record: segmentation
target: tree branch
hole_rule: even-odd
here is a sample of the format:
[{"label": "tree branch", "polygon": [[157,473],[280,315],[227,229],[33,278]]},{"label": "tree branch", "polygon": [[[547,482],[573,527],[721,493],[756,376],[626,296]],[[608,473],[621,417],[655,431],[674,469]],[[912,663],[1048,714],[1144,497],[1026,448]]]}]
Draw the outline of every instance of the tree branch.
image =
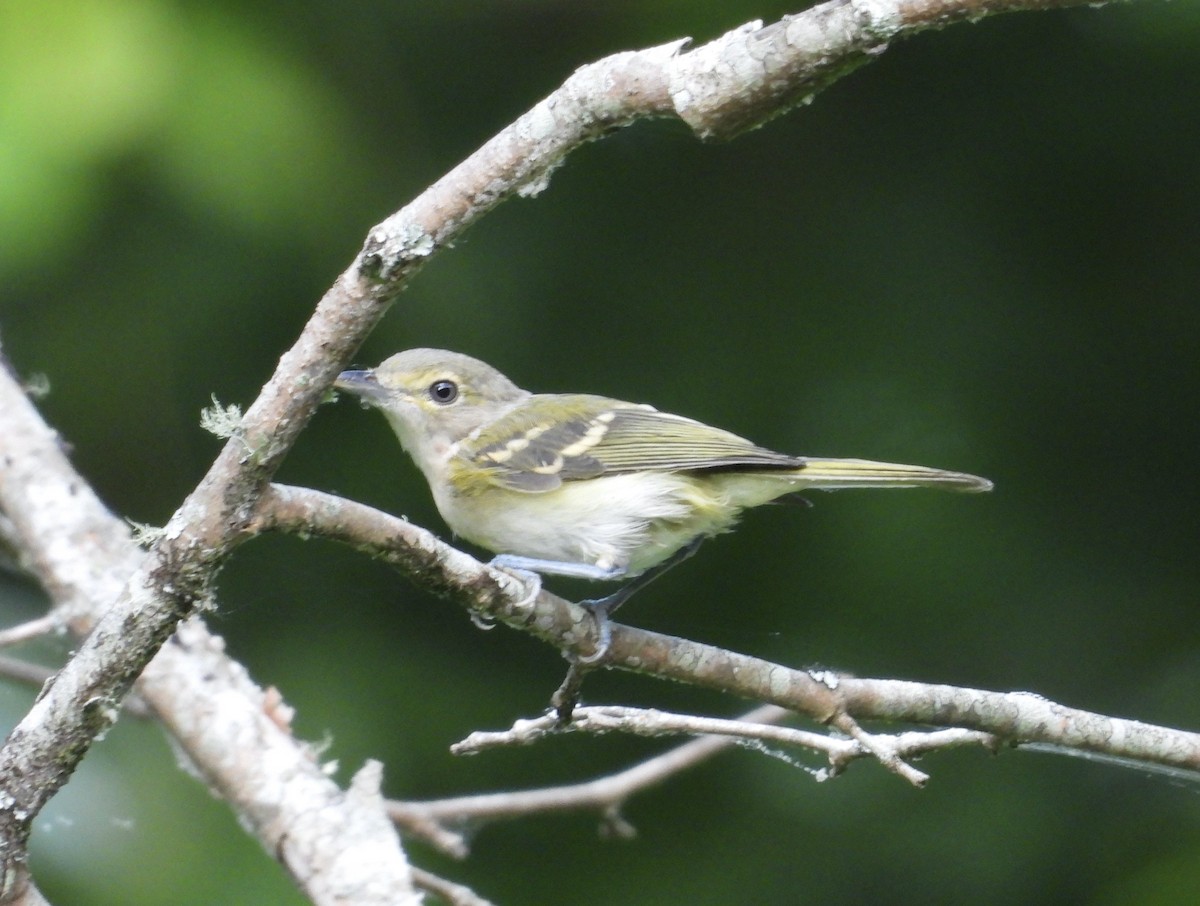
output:
[{"label": "tree branch", "polygon": [[[1011,744],[1036,742],[1182,769],[1200,770],[1200,734],[1101,715],[1060,705],[1026,692],[1003,693],[940,685],[842,676],[830,671],[803,671],[691,641],[614,623],[604,666],[713,689],[750,700],[768,702],[838,727],[871,751],[872,741],[843,719],[899,721],[983,731]],[[255,527],[328,537],[357,547],[409,574],[419,585],[454,600],[483,621],[499,621],[570,653],[588,655],[594,648],[595,625],[588,611],[544,590],[531,599],[516,580],[445,544],[424,529],[361,504],[316,491],[275,485],[262,498]],[[880,750],[873,754],[913,780],[918,780]]]},{"label": "tree branch", "polygon": [[421,869],[413,868],[414,883],[423,890],[438,897],[452,906],[493,906],[489,901],[479,896],[471,889]]},{"label": "tree branch", "polygon": [[[198,774],[235,807],[241,820],[288,869],[315,903],[388,903],[416,901],[396,836],[382,811],[378,766],[367,765],[356,777],[347,795],[325,774],[311,750],[295,739],[269,696],[251,682],[244,669],[223,654],[223,641],[192,620],[157,654],[139,683],[139,693],[174,734]],[[100,613],[142,556],[132,542],[128,525],[109,513],[67,461],[57,442],[7,370],[0,366],[0,455],[15,468],[0,470],[0,500],[20,532],[21,545],[42,584],[55,595],[56,610],[71,611],[74,631],[86,631],[93,615]],[[11,836],[5,839],[12,888],[17,890],[23,878],[23,852],[15,853]],[[49,697],[44,695],[21,726],[42,712]],[[4,773],[5,788],[13,789],[23,776]],[[109,639],[118,659],[122,639]],[[8,745],[25,743],[17,730]],[[362,851],[373,854],[368,862],[359,858]],[[111,722],[116,714],[105,713],[102,720]],[[70,700],[63,707],[81,707]]]},{"label": "tree branch", "polygon": [[[731,735],[704,735],[624,770],[586,782],[530,790],[456,797],[427,801],[392,801],[387,804],[389,814],[399,826],[456,858],[465,858],[468,850],[465,838],[452,828],[456,825],[516,819],[539,813],[574,811],[600,811],[605,825],[614,835],[629,837],[636,832],[619,814],[628,799],[724,751],[739,742]],[[505,733],[476,733],[451,748],[457,754],[472,754],[496,745],[524,745],[560,732],[614,732],[632,725],[644,730],[658,719],[636,709],[586,708],[577,711],[578,720],[565,727],[553,715],[521,722]],[[730,728],[735,724],[749,734],[777,728],[766,726],[794,716],[788,710],[769,705],[756,708],[735,721],[711,722],[701,725],[679,715],[664,716],[657,730],[642,735],[673,735],[680,732],[702,734],[715,727]],[[633,718],[623,723],[623,714]]]},{"label": "tree branch", "polygon": [[989,15],[1026,10],[1044,10],[1084,5],[1078,0],[833,0],[765,26],[759,21],[748,23],[699,48],[677,56],[668,65],[669,92],[675,113],[703,139],[728,139],[763,124],[800,104],[810,103],[816,94],[843,76],[883,53],[891,41],[965,20],[975,22]]},{"label": "tree branch", "polygon": [[0,632],[0,648],[7,647],[59,631],[63,629],[62,622],[58,614],[50,613],[10,628]]},{"label": "tree branch", "polygon": [[[210,603],[210,580],[225,558],[247,536],[259,498],[331,383],[401,289],[426,261],[486,212],[513,193],[536,194],[569,151],[619,126],[652,116],[678,115],[703,137],[727,137],[776,115],[882,50],[891,39],[954,21],[1008,10],[1083,5],[1079,0],[834,0],[765,28],[754,22],[698,49],[681,53],[684,42],[617,55],[580,69],[562,86],[400,211],[370,231],[362,251],[321,300],[310,320],[202,481],[181,505],[152,549],[143,556],[66,463],[54,432],[43,424],[11,374],[0,379],[0,507],[7,516],[3,535],[20,539],[24,565],[37,575],[75,632],[93,631],[0,748],[0,897],[8,897],[21,886],[29,824],[117,714],[120,701],[179,624]],[[513,580],[483,572],[479,588],[492,600],[507,600]],[[789,682],[836,709],[838,699],[819,683],[795,673]],[[553,611],[574,621],[576,639],[588,637],[578,608]],[[666,648],[652,648],[652,660],[669,655]],[[408,878],[396,854],[397,877]],[[669,662],[652,667],[668,676]],[[39,474],[48,459],[59,465]]]}]

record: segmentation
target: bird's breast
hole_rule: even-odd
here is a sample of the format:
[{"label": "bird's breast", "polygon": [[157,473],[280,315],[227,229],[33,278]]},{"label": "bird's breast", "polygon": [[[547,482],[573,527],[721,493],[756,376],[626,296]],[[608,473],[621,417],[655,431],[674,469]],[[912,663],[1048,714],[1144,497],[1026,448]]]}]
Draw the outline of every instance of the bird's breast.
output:
[{"label": "bird's breast", "polygon": [[435,493],[435,501],[444,519],[455,533],[493,552],[627,570],[633,576],[668,558],[698,535],[714,534],[731,527],[740,508],[727,502],[726,495],[686,473],[642,472],[616,474],[562,484],[558,489],[543,493],[525,493],[493,485],[485,491],[467,494]]}]

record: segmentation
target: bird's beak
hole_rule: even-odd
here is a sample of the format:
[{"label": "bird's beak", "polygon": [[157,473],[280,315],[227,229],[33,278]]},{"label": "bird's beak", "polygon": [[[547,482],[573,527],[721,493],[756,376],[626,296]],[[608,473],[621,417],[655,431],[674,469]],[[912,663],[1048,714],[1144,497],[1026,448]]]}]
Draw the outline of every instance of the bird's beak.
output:
[{"label": "bird's beak", "polygon": [[351,370],[340,373],[334,384],[335,389],[340,390],[361,397],[364,402],[375,402],[385,397],[388,393],[379,383],[374,370]]}]

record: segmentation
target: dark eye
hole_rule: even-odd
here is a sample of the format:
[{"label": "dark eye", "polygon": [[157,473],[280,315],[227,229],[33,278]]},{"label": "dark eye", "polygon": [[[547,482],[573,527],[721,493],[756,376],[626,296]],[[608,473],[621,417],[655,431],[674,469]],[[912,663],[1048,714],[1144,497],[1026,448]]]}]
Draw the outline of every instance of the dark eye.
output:
[{"label": "dark eye", "polygon": [[457,398],[459,394],[459,389],[456,383],[452,381],[443,379],[434,382],[428,389],[428,394],[434,402],[445,405],[454,402]]}]

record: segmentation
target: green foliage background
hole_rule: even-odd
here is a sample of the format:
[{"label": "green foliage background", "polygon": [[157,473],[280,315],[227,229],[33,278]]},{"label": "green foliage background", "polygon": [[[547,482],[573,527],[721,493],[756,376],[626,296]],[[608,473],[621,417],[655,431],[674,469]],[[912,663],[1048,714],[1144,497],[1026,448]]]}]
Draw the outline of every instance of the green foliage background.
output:
[{"label": "green foliage background", "polygon": [[[761,511],[631,605],[626,620],[793,664],[1042,694],[1078,707],[1185,727],[1200,727],[1200,492],[1195,478],[1200,394],[1200,101],[1200,6],[1149,3],[1002,18],[905,41],[804,108],[728,145],[700,145],[676,122],[640,124],[573,155],[539,198],[508,202],[422,272],[360,354],[365,364],[412,345],[441,345],[480,355],[531,389],[605,392],[709,420],[786,451],[912,461],[978,472],[998,483],[990,498],[919,493],[814,495],[815,508]],[[20,370],[50,377],[44,411],[111,507],[134,520],[163,524],[219,448],[196,424],[210,397],[247,404],[368,230],[583,64],[609,53],[692,35],[700,40],[787,6],[738,2],[282,3],[9,0],[0,5],[0,340]],[[1188,902],[1200,888],[1200,789],[1130,770],[1026,753],[940,755],[925,762],[934,782],[920,793],[868,763],[825,785],[784,761],[736,751],[629,803],[635,842],[598,841],[594,816],[541,818],[481,829],[461,866],[415,846],[413,857],[503,903]],[[564,668],[556,653],[505,629],[482,634],[456,609],[419,593],[392,571],[330,544],[274,538],[248,545],[223,573],[213,625],[261,683],[277,685],[298,710],[297,733],[327,743],[343,781],[368,757],[385,761],[389,794],[420,798],[593,778],[661,749],[647,741],[565,739],[536,748],[456,761],[446,747],[473,728],[498,728],[541,709]],[[157,728],[124,720],[95,750],[36,827],[32,864],[56,903],[301,903],[280,869],[184,771]],[[422,483],[378,417],[347,403],[322,409],[279,477],[370,502],[444,532]],[[735,714],[745,703],[611,674],[590,681],[588,698]],[[43,601],[28,581],[0,573],[0,608],[8,624],[39,611]],[[32,701],[30,688],[0,686],[0,720],[10,726]],[[31,655],[60,661],[67,642],[37,645]]]}]

